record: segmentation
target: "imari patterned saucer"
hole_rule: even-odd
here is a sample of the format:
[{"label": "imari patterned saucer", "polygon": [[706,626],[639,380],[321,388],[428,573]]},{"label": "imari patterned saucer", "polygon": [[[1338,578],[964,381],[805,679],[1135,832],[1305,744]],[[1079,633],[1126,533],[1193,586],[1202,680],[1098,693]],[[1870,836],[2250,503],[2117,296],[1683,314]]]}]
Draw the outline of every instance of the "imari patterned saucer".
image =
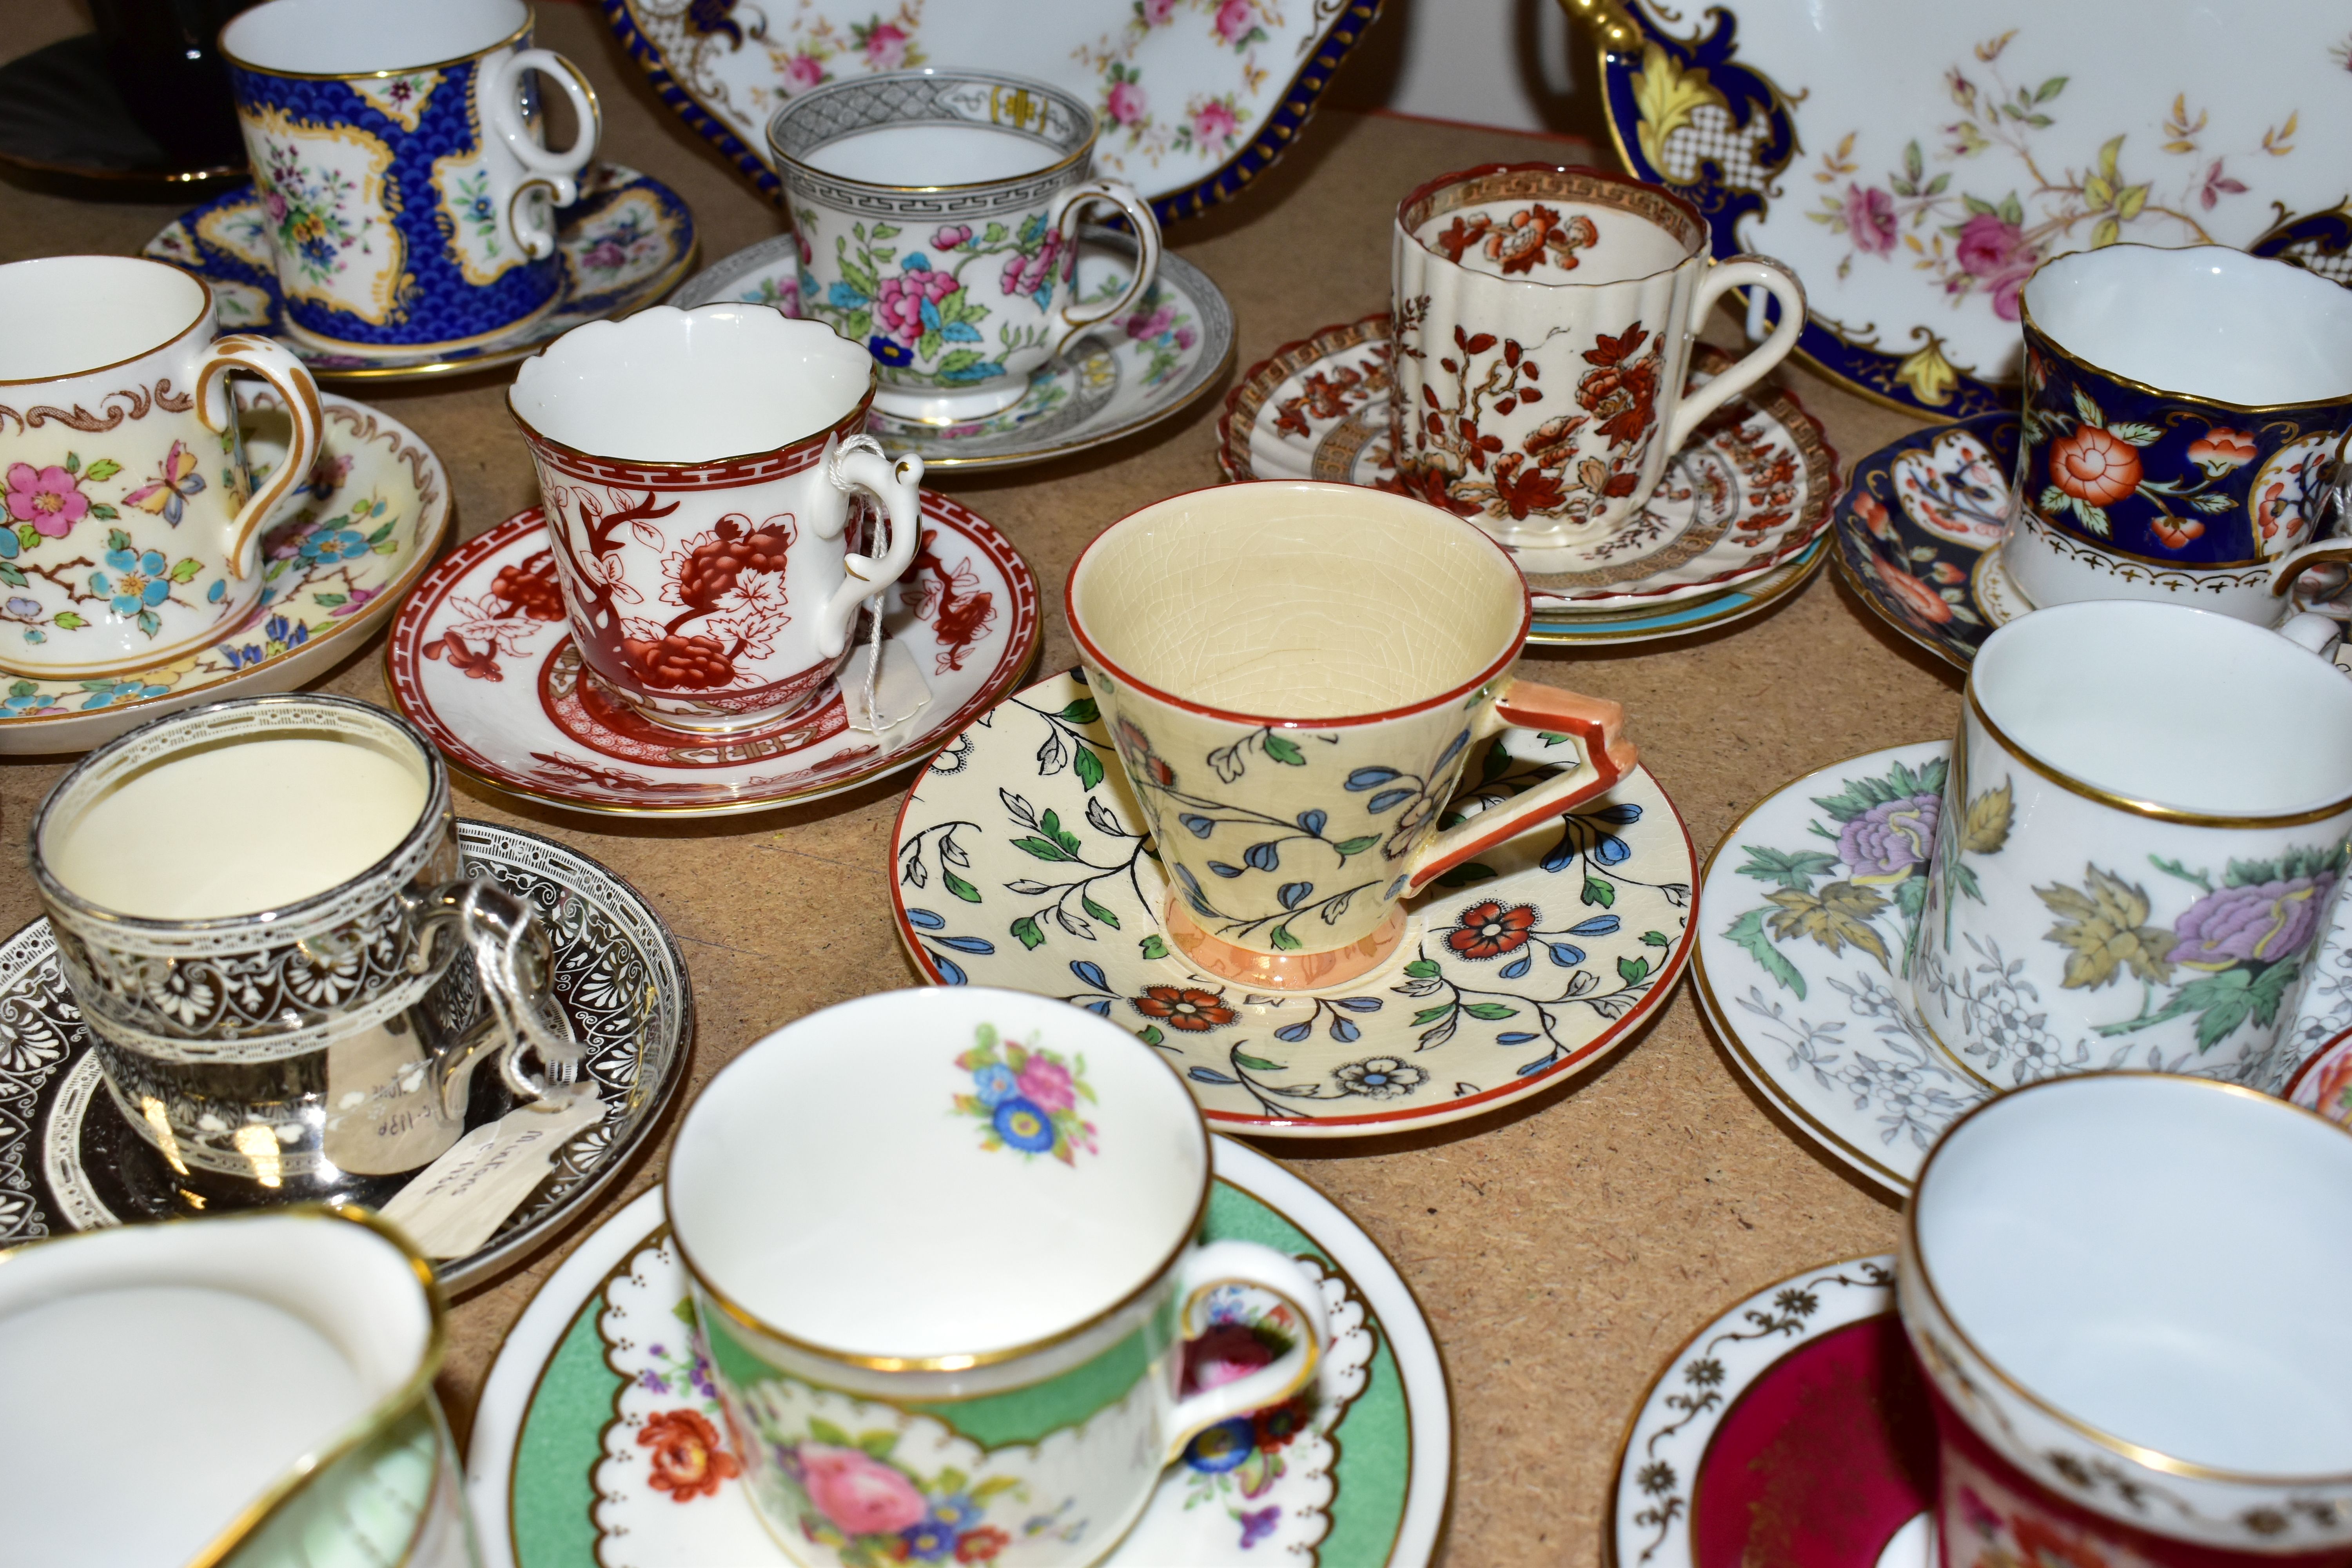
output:
[{"label": "imari patterned saucer", "polygon": [[[954,739],[917,781],[896,826],[892,895],[900,935],[921,973],[934,983],[993,984],[1065,999],[1126,1026],[1182,1069],[1213,1128],[1264,1137],[1354,1138],[1440,1124],[1496,1109],[1593,1068],[1661,1006],[1685,963],[1696,856],[1678,813],[1645,769],[1614,790],[1444,876],[1408,906],[1410,925],[1390,962],[1337,992],[1265,995],[1196,973],[1171,950],[1161,923],[1167,885],[1097,705],[1075,670],[1020,691]],[[1505,756],[1498,742],[1475,761],[1444,825],[1519,794],[1549,770]]]},{"label": "imari patterned saucer", "polygon": [[[685,1283],[656,1191],[645,1194],[587,1237],[544,1285],[509,1333],[485,1384],[468,1451],[468,1497],[488,1568],[790,1568],[752,1510],[697,1342]],[[1440,1536],[1451,1481],[1450,1400],[1438,1349],[1410,1290],[1375,1244],[1327,1198],[1259,1153],[1218,1138],[1205,1237],[1247,1238],[1282,1248],[1320,1277],[1335,1337],[1303,1425],[1237,1418],[1205,1433],[1165,1475],[1141,1522],[1104,1562],[1106,1568],[1213,1568],[1281,1560],[1346,1568],[1425,1564]],[[949,1544],[936,1528],[898,1561],[988,1563],[1010,1542],[999,1529],[960,1530]],[[1211,1301],[1213,1321],[1248,1325],[1276,1306],[1275,1297],[1233,1286]],[[947,1518],[969,1517],[950,1477],[915,1477]]]},{"label": "imari patterned saucer", "polygon": [[[586,1052],[585,1074],[596,1082],[606,1109],[602,1122],[576,1135],[558,1156],[550,1176],[477,1252],[436,1268],[443,1288],[455,1292],[488,1279],[543,1245],[602,1194],[653,1131],[685,1074],[693,1036],[693,1001],[685,963],[666,926],[634,888],[593,860],[533,833],[461,820],[457,827],[469,877],[489,879],[530,904],[554,942],[554,990]],[[48,923],[34,921],[0,944],[0,1245],[197,1212],[180,1197],[169,1169],[115,1108],[65,978]],[[407,1177],[353,1177],[348,1200],[380,1207]]]},{"label": "imari patterned saucer", "polygon": [[[660,300],[689,268],[697,247],[695,223],[682,198],[653,178],[619,165],[597,162],[580,177],[580,200],[557,211],[558,246],[564,261],[564,293],[551,311],[462,349],[350,354],[317,350],[289,333],[278,338],[320,377],[402,379],[460,374],[512,363],[586,321],[624,316]],[[248,184],[211,199],[166,226],[142,249],[147,257],[178,265],[204,278],[214,289],[221,331],[280,333],[275,267],[258,200]]]},{"label": "imari patterned saucer", "polygon": [[[1233,355],[1234,318],[1213,281],[1184,260],[1163,250],[1155,286],[1139,309],[1098,326],[1035,374],[1022,402],[985,419],[942,426],[898,419],[877,410],[867,428],[893,454],[918,453],[930,468],[994,469],[1037,462],[1106,444],[1178,414],[1221,378]],[[787,235],[750,247],[706,268],[681,286],[672,302],[682,308],[732,300],[769,304],[789,315],[800,315],[799,258],[794,237]],[[1082,229],[1075,289],[1077,303],[1115,298],[1132,277],[1137,246],[1130,237],[1103,226]],[[899,243],[919,247],[925,236],[910,234]]]},{"label": "imari patterned saucer", "polygon": [[[1684,605],[1755,581],[1804,554],[1826,528],[1837,467],[1820,426],[1786,391],[1769,386],[1731,402],[1668,466],[1665,477],[1636,521],[1601,540],[1570,549],[1511,551],[1528,580],[1536,615],[1601,613],[1643,621],[1670,604]],[[1230,394],[1221,425],[1220,465],[1229,479],[1309,478],[1399,489],[1387,443],[1391,350],[1385,314],[1321,330],[1251,369]],[[1700,379],[1731,362],[1723,352],[1700,344],[1694,362]]]},{"label": "imari patterned saucer", "polygon": [[[1864,604],[1906,638],[1964,670],[1991,631],[2033,608],[2010,580],[1998,548],[2007,530],[2020,438],[2019,415],[1999,411],[1912,432],[1857,462],[1833,512],[1837,571]],[[2310,606],[2340,617],[2352,616],[2352,599],[2344,591]]]},{"label": "imari patterned saucer", "polygon": [[[1903,970],[1926,895],[1926,863],[1941,807],[1950,742],[1933,741],[1870,752],[1812,773],[1769,795],[1731,828],[1709,858],[1702,880],[1706,920],[1696,942],[1693,981],[1703,1011],[1743,1075],[1823,1152],[1898,1198],[1907,1196],[1927,1149],[1949,1122],[1995,1091],[1955,1061],[1921,1020]],[[2299,1060],[2352,1025],[2352,910],[2339,902],[2297,1017],[2268,1056],[2242,1064],[2242,1081],[2278,1093]],[[2147,1055],[2129,1043],[2100,1042],[2092,1067],[2196,1071],[2195,1067]],[[2041,1026],[2032,987],[2014,987],[1994,1003],[2029,1040]]]},{"label": "imari patterned saucer", "polygon": [[[320,675],[367,639],[428,566],[448,524],[451,489],[439,458],[406,426],[365,405],[322,391],[323,453],[312,469],[306,503],[264,539],[264,596],[252,615],[209,647],[191,656],[119,677],[86,679],[0,679],[0,756],[83,751],[165,712],[226,697],[292,689]],[[274,391],[240,384],[244,451],[257,482],[285,457],[289,431]],[[102,422],[79,450],[78,485],[98,504],[115,499],[101,472],[112,478]],[[0,560],[0,585],[15,569]]]},{"label": "imari patterned saucer", "polygon": [[1887,1254],[1809,1269],[1757,1292],[1705,1326],[1678,1350],[1650,1387],[1629,1426],[1613,1486],[1608,1555],[1615,1568],[1739,1568],[1748,1563],[1803,1564],[1807,1568],[1926,1568],[1932,1559],[1931,1519],[1937,1464],[1934,1420],[1894,1305],[1894,1258]]},{"label": "imari patterned saucer", "polygon": [[838,689],[778,725],[717,742],[685,736],[637,717],[586,676],[568,626],[541,508],[530,508],[460,546],[428,574],[402,606],[384,653],[394,699],[460,773],[495,789],[567,809],[632,816],[697,816],[761,810],[823,797],[920,762],[1009,691],[1033,659],[1039,633],[1037,586],[1025,561],[994,527],[952,500],[928,490],[921,495],[926,531],[910,571],[887,598],[884,636],[903,645],[929,695],[920,710],[880,737],[852,728]]}]

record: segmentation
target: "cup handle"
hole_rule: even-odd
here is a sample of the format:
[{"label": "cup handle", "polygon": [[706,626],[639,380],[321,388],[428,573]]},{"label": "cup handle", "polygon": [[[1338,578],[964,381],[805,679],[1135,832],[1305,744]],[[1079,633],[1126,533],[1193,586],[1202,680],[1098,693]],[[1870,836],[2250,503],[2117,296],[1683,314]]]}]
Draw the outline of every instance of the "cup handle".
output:
[{"label": "cup handle", "polygon": [[[552,254],[557,241],[552,221],[543,209],[535,212],[522,198],[534,184],[549,187],[553,206],[570,205],[580,196],[575,175],[588,164],[601,138],[601,109],[593,87],[571,61],[551,50],[532,48],[511,55],[485,83],[490,124],[520,163],[538,179],[525,183],[509,200],[509,222],[527,254],[538,260]],[[554,82],[571,101],[579,124],[572,147],[559,154],[545,148],[533,137],[521,111],[521,78],[532,69]]]},{"label": "cup handle", "polygon": [[1493,710],[1496,721],[1479,739],[1509,728],[1567,734],[1578,742],[1581,765],[1433,838],[1409,866],[1403,897],[1417,893],[1433,879],[1484,851],[1611,788],[1637,764],[1638,748],[1622,737],[1623,711],[1621,704],[1520,679],[1506,689]]},{"label": "cup handle", "polygon": [[1139,255],[1135,279],[1118,297],[1097,310],[1081,311],[1074,301],[1065,304],[1059,313],[1066,329],[1053,346],[1055,357],[1082,331],[1119,314],[1143,297],[1155,280],[1162,245],[1158,223],[1148,203],[1131,186],[1117,181],[1092,180],[1071,187],[1060,194],[1049,208],[1047,217],[1069,255],[1075,289],[1078,218],[1084,206],[1095,201],[1117,205],[1128,218],[1139,242]]},{"label": "cup handle", "polygon": [[1281,1298],[1297,1318],[1304,1331],[1298,1342],[1271,1363],[1236,1379],[1181,1399],[1169,1415],[1171,1436],[1160,1464],[1173,1463],[1200,1432],[1236,1415],[1281,1403],[1309,1384],[1328,1347],[1329,1331],[1319,1287],[1295,1258],[1261,1243],[1228,1239],[1212,1242],[1192,1249],[1179,1268],[1178,1288],[1185,1299],[1180,1327],[1188,1340],[1203,1331],[1194,1319],[1209,1292],[1221,1285],[1242,1284],[1261,1288]]},{"label": "cup handle", "polygon": [[224,543],[224,566],[232,578],[243,580],[257,566],[259,536],[303,490],[323,447],[323,415],[315,381],[303,363],[281,344],[254,334],[234,334],[215,339],[196,363],[194,392],[197,416],[208,430],[226,435],[233,429],[238,415],[227,375],[239,371],[256,374],[274,387],[289,414],[291,432],[287,455],[262,485],[229,521]]},{"label": "cup handle", "polygon": [[2270,584],[2270,594],[2275,597],[2286,597],[2297,579],[2310,567],[2332,562],[2352,563],[2352,539],[2329,539],[2317,541],[2297,548],[2280,559],[2273,566]]},{"label": "cup handle", "polygon": [[[552,942],[526,903],[490,881],[471,879],[436,889],[425,901],[424,920],[452,924],[478,971],[486,1013],[454,1047],[435,1059],[433,1069],[446,1115],[462,1119],[475,1066],[494,1052],[501,1077],[514,1095],[527,1101],[543,1098],[551,1082],[573,1082],[584,1056],[566,1017],[551,995],[554,962]],[[538,1057],[546,1077],[536,1081],[523,1074],[518,1061],[527,1048]]]},{"label": "cup handle", "polygon": [[[820,612],[815,645],[820,657],[832,659],[844,650],[859,605],[897,582],[910,566],[921,536],[920,486],[925,468],[922,458],[910,454],[893,459],[878,451],[829,445],[824,459],[826,479],[841,492],[860,489],[874,496],[888,518],[887,546],[880,560],[853,552],[845,555],[846,580]],[[847,524],[848,508],[840,508],[829,527],[818,525],[820,537],[835,538]]]},{"label": "cup handle", "polygon": [[[1801,281],[1779,263],[1759,257],[1736,256],[1715,263],[1698,286],[1688,320],[1694,335],[1704,324],[1719,299],[1733,289],[1755,286],[1780,305],[1780,321],[1763,342],[1704,385],[1680,399],[1666,430],[1668,452],[1679,450],[1697,426],[1732,397],[1748,389],[1781,363],[1794,348],[1806,319],[1805,294]],[[1762,307],[1751,299],[1751,321]]]}]

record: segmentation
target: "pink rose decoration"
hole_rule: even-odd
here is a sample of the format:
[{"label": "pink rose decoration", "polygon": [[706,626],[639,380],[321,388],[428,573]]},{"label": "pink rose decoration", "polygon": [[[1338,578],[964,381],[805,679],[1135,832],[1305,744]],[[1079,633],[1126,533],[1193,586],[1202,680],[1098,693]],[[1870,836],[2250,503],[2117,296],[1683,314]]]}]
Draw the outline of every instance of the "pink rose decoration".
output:
[{"label": "pink rose decoration", "polygon": [[1182,1382],[1184,1394],[1223,1385],[1272,1363],[1275,1352],[1244,1324],[1230,1322],[1215,1325],[1185,1346]]},{"label": "pink rose decoration", "polygon": [[1198,110],[1193,116],[1193,132],[1202,142],[1214,142],[1231,140],[1237,129],[1237,118],[1231,108],[1221,101],[1212,100]]},{"label": "pink rose decoration", "polygon": [[1173,308],[1164,305],[1150,312],[1138,312],[1128,319],[1125,327],[1128,336],[1134,341],[1146,341],[1156,337],[1167,331],[1173,321]]},{"label": "pink rose decoration", "polygon": [[1225,0],[1217,12],[1213,26],[1220,39],[1229,45],[1236,44],[1251,28],[1255,19],[1253,0]]},{"label": "pink rose decoration", "polygon": [[936,230],[931,240],[933,247],[940,250],[951,250],[970,240],[972,229],[967,225],[948,225]]},{"label": "pink rose decoration", "polygon": [[904,30],[891,23],[877,23],[866,34],[864,40],[864,50],[868,66],[877,69],[897,69],[904,64],[910,38]]},{"label": "pink rose decoration", "polygon": [[1107,108],[1115,122],[1121,125],[1133,125],[1142,121],[1146,114],[1148,100],[1145,92],[1134,82],[1122,80],[1114,85],[1108,96]]},{"label": "pink rose decoration", "polygon": [[926,300],[935,303],[961,287],[951,275],[935,270],[911,268],[902,274],[882,279],[873,306],[877,330],[889,333],[911,348],[921,337],[925,330],[920,309]]},{"label": "pink rose decoration", "polygon": [[[1007,260],[1001,279],[1002,290],[1008,296],[1037,293],[1047,286],[1054,275],[1056,262],[1062,258],[1062,240],[1058,230],[1046,233],[1041,249],[1033,257],[1025,257],[1016,254]],[[1066,276],[1070,268],[1066,266],[1063,269]],[[1069,258],[1074,265],[1074,250]]]},{"label": "pink rose decoration", "polygon": [[1142,0],[1142,16],[1147,26],[1156,26],[1165,25],[1171,17],[1175,9],[1176,0]]},{"label": "pink rose decoration", "polygon": [[1992,213],[1979,213],[1969,217],[1961,228],[1956,243],[1956,259],[1966,273],[1977,279],[1992,295],[1996,314],[2005,321],[2019,321],[2018,295],[2040,258],[2034,247],[2025,243],[2019,226]]},{"label": "pink rose decoration", "polygon": [[803,52],[794,56],[786,65],[785,75],[790,90],[800,91],[819,85],[824,81],[825,74],[822,65],[813,55]]},{"label": "pink rose decoration", "polygon": [[21,462],[11,465],[7,472],[6,507],[11,519],[31,522],[38,533],[50,538],[63,537],[88,512],[90,502],[79,488],[77,476],[56,465],[37,469]]},{"label": "pink rose decoration", "polygon": [[1188,350],[1192,347],[1197,339],[1192,328],[1181,327],[1176,330],[1175,341],[1179,348]]},{"label": "pink rose decoration", "polygon": [[1041,1055],[1033,1054],[1024,1065],[1017,1079],[1020,1093],[1046,1112],[1074,1109],[1075,1101],[1071,1075],[1064,1067],[1047,1060]]},{"label": "pink rose decoration", "polygon": [[1877,188],[1865,189],[1850,184],[1844,208],[1844,218],[1851,239],[1857,247],[1874,255],[1885,255],[1891,251],[1897,239],[1897,226],[1891,195]]},{"label": "pink rose decoration", "polygon": [[848,1535],[896,1533],[923,1521],[927,1510],[923,1497],[906,1476],[861,1451],[809,1442],[798,1446],[797,1455],[803,1470],[803,1484],[818,1510]]}]

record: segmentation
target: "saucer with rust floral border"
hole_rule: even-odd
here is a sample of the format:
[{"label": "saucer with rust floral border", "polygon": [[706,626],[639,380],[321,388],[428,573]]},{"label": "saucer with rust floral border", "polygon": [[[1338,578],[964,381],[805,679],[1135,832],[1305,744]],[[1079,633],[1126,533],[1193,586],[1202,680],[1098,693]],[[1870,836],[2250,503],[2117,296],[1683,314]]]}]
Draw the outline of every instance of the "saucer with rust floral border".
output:
[{"label": "saucer with rust floral border", "polygon": [[399,610],[385,651],[387,680],[396,702],[460,773],[493,789],[565,809],[625,816],[697,816],[763,810],[824,797],[921,762],[1013,688],[1034,659],[1040,628],[1036,581],[1014,546],[988,522],[945,496],[922,491],[923,536],[907,576],[888,593],[883,626],[886,660],[910,664],[929,699],[879,735],[853,727],[839,687],[776,724],[719,740],[656,725],[611,697],[584,670],[566,616],[541,509],[530,508],[459,547],[424,578]]},{"label": "saucer with rust floral border", "polygon": [[[893,836],[892,898],[899,934],[921,973],[935,983],[995,984],[1064,999],[1120,1024],[1166,1056],[1185,1077],[1214,1131],[1283,1138],[1358,1138],[1439,1124],[1489,1111],[1587,1071],[1631,1038],[1666,1000],[1688,957],[1696,854],[1675,805],[1645,768],[1630,773],[1615,788],[1447,873],[1407,905],[1408,927],[1384,965],[1336,989],[1271,995],[1196,973],[1172,949],[1161,922],[1167,885],[1128,780],[1080,672],[1068,671],[1013,694],[953,739],[914,784]],[[1478,749],[1442,822],[1449,826],[1542,782],[1551,769],[1506,755],[1499,739]]]}]

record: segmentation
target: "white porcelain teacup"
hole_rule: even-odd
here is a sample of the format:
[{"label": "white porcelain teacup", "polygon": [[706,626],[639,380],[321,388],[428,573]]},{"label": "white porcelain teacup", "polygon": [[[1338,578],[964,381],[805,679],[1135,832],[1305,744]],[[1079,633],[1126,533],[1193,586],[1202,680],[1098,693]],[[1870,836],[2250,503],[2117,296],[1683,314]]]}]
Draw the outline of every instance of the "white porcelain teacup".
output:
[{"label": "white porcelain teacup", "polygon": [[[1009,408],[1025,395],[1031,375],[1082,332],[1126,311],[1152,288],[1161,240],[1151,207],[1129,184],[1089,178],[1097,121],[1084,101],[1045,83],[992,73],[929,68],[848,78],[797,95],[776,112],[767,133],[799,239],[801,310],[869,348],[881,370],[876,405],[896,417],[935,423],[968,421]],[[1074,300],[1078,222],[1091,205],[1122,213],[1140,246],[1135,277],[1103,299]]]},{"label": "white porcelain teacup", "polygon": [[[177,268],[139,258],[66,256],[0,265],[0,476],[5,476],[5,531],[0,531],[0,671],[47,679],[98,678],[162,666],[197,650],[239,624],[263,597],[260,550],[264,531],[306,499],[310,472],[321,449],[321,408],[310,374],[285,347],[249,334],[218,337],[210,287]],[[256,491],[245,467],[229,373],[257,374],[273,386],[290,420],[288,454]]]},{"label": "white porcelain teacup", "polygon": [[2314,1243],[2338,1224],[2352,1181],[2352,1139],[2313,1113],[2243,1089],[2145,1073],[2114,1073],[2040,1084],[1990,1100],[1947,1129],[1924,1163],[1907,1214],[1896,1273],[1897,1310],[1930,1387],[1937,1437],[1935,1517],[1948,1568],[2008,1568],[2024,1563],[2147,1568],[2331,1567],[2352,1561],[2352,1373],[2337,1357],[2315,1353],[2309,1303],[2340,1301],[2352,1288],[2352,1264],[2341,1247]]},{"label": "white porcelain teacup", "polygon": [[2271,626],[2294,614],[2290,586],[2310,566],[2352,560],[2352,542],[2324,538],[2336,526],[2341,456],[2352,431],[2352,295],[2298,266],[2212,245],[2172,249],[2124,244],[2061,257],[2040,267],[2021,290],[2024,379],[2017,479],[2000,565],[2035,606],[2107,598],[2181,604]]},{"label": "white porcelain teacup", "polygon": [[[1531,163],[1483,166],[1430,180],[1402,200],[1392,228],[1393,450],[1398,489],[1470,518],[1507,544],[1530,549],[1589,543],[1639,515],[1672,458],[1706,417],[1787,358],[1806,317],[1802,287],[1780,264],[1752,256],[1713,260],[1705,218],[1674,192],[1591,169]],[[1763,289],[1780,307],[1779,323],[1763,342],[1702,386],[1685,391],[1693,342],[1721,296],[1740,286]]]},{"label": "white porcelain teacup", "polygon": [[[763,306],[717,303],[685,311],[664,306],[574,329],[521,365],[508,401],[537,465],[571,626],[588,673],[644,716],[674,728],[724,734],[784,720],[824,696],[846,659],[859,609],[907,572],[919,541],[921,458],[886,458],[863,431],[876,375],[872,359],[819,322],[790,320]],[[887,543],[871,555],[853,550],[856,497],[870,495],[887,517]]]},{"label": "white porcelain teacup", "polygon": [[16,1418],[0,1425],[0,1504],[8,1520],[5,1556],[22,1564],[199,1563],[225,1568],[282,1568],[290,1563],[396,1563],[407,1568],[471,1568],[479,1562],[464,1504],[457,1448],[432,1390],[445,1351],[444,1308],[429,1266],[391,1226],[359,1210],[302,1209],[122,1226],[28,1244],[0,1255],[0,1373]]},{"label": "white porcelain teacup", "polygon": [[[713,1078],[681,1124],[664,1186],[669,1223],[688,1277],[702,1343],[754,1505],[788,1557],[824,1568],[901,1560],[991,1562],[1003,1568],[1071,1568],[1101,1561],[1142,1513],[1164,1467],[1219,1425],[1291,1399],[1310,1383],[1328,1334],[1318,1283],[1291,1257],[1253,1241],[1197,1241],[1212,1187],[1211,1146],[1196,1104],[1171,1067],[1129,1032],[1069,1004],[1006,990],[951,986],[872,994],[802,1018],[751,1047]],[[1232,1381],[1183,1393],[1184,1341],[1206,1331],[1202,1310],[1213,1289],[1235,1284],[1272,1292],[1285,1348]]]},{"label": "white porcelain teacup", "polygon": [[2154,1068],[2279,1089],[2288,1066],[2276,1052],[2343,880],[2352,815],[2352,679],[2274,632],[2205,610],[2109,599],[2038,610],[1994,631],[1976,656],[1937,816],[1915,952],[1906,960],[1923,1018],[1958,1064],[1997,1089],[2090,1068]]}]

